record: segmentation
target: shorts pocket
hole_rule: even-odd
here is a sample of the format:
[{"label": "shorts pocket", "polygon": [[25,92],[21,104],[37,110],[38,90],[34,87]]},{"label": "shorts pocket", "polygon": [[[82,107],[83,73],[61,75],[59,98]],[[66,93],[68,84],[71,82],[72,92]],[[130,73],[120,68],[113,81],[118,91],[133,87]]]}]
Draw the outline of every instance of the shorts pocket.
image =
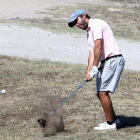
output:
[{"label": "shorts pocket", "polygon": [[114,71],[109,67],[104,67],[103,71],[102,72],[100,77],[101,83],[101,89],[103,89],[107,88],[114,74]]},{"label": "shorts pocket", "polygon": [[116,68],[117,64],[116,59],[111,59],[110,62],[110,67],[112,70],[113,72]]},{"label": "shorts pocket", "polygon": [[119,64],[120,66],[124,66],[125,62],[123,57],[122,56],[119,60]]}]

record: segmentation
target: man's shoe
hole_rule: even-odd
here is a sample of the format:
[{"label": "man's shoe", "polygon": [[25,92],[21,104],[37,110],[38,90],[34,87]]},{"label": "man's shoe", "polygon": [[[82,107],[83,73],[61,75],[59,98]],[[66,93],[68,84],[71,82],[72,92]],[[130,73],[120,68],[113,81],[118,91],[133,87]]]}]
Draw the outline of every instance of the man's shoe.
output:
[{"label": "man's shoe", "polygon": [[[115,123],[117,127],[121,126],[121,123],[118,117],[114,122]],[[100,123],[99,126],[105,125],[104,124],[104,123]]]},{"label": "man's shoe", "polygon": [[93,128],[96,130],[104,131],[111,130],[109,131],[117,130],[116,125],[114,122],[112,125],[107,124],[107,122],[103,123],[101,126],[95,127]]}]

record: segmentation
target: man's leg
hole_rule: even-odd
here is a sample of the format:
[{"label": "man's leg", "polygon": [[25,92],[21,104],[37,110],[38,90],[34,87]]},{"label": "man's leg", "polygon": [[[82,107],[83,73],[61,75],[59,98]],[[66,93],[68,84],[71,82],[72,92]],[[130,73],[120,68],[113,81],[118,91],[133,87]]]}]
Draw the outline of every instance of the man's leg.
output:
[{"label": "man's leg", "polygon": [[114,121],[116,117],[113,107],[111,100],[109,96],[109,92],[107,91],[99,91],[97,95],[100,100],[104,111],[106,116],[107,121],[112,122]]},{"label": "man's leg", "polygon": [[116,123],[114,122],[115,120],[116,115],[115,114],[111,100],[109,96],[109,92],[107,91],[99,91],[97,95],[100,100],[104,111],[106,116],[107,122],[100,124],[99,125],[99,126],[93,128],[96,130],[117,130]]}]

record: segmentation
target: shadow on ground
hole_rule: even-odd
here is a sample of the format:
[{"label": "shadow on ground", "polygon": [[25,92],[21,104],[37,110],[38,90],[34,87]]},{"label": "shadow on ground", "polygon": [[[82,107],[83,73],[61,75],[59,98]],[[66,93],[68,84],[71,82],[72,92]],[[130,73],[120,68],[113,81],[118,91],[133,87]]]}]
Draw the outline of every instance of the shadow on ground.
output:
[{"label": "shadow on ground", "polygon": [[140,124],[140,118],[133,116],[128,117],[126,116],[118,116],[118,117],[120,120],[122,125],[120,125],[122,126],[117,129],[119,129],[123,128],[132,127],[139,126]]}]

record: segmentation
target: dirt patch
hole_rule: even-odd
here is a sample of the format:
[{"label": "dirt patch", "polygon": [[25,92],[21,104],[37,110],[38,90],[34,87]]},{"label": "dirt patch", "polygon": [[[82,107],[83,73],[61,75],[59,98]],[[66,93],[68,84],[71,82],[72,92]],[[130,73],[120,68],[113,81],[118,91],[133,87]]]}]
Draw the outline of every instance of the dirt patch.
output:
[{"label": "dirt patch", "polygon": [[45,137],[56,135],[58,132],[63,132],[64,130],[64,124],[63,117],[59,114],[60,115],[56,114],[53,116],[54,117],[47,115],[49,114],[43,113],[41,117],[39,119],[38,117],[38,122],[43,131]]}]

